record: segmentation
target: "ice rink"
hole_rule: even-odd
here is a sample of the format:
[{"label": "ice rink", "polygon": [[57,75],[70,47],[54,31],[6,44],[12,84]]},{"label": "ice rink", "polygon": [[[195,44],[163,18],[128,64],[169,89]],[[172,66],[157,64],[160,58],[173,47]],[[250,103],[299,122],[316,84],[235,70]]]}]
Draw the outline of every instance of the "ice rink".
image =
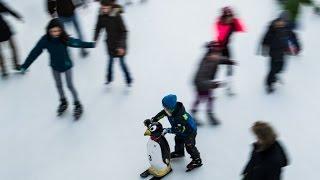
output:
[{"label": "ice rink", "polygon": [[[133,87],[128,89],[124,83],[123,75],[117,62],[115,66],[115,81],[109,88],[104,84],[107,59],[104,40],[102,35],[96,49],[90,49],[90,56],[84,59],[80,58],[78,49],[73,49],[72,54],[74,65],[74,82],[84,107],[85,113],[79,122],[73,122],[72,108],[61,118],[56,117],[56,110],[59,103],[59,99],[48,62],[48,55],[45,51],[29,69],[25,76],[12,72],[7,80],[0,79],[0,180],[140,180],[139,176],[149,165],[146,153],[147,137],[142,136],[145,130],[142,121],[153,116],[162,109],[161,100],[165,94],[175,93],[189,111],[194,97],[192,79],[200,59],[204,52],[203,44],[213,39],[213,23],[218,15],[222,6],[231,5],[245,24],[247,32],[234,35],[232,41],[233,57],[238,63],[235,74],[235,85],[236,97],[227,97],[223,88],[216,91],[216,113],[222,124],[218,128],[207,125],[198,129],[197,145],[202,157],[204,165],[200,168],[189,173],[185,173],[185,167],[190,160],[188,156],[183,159],[173,161],[173,172],[164,179],[171,180],[234,180],[241,179],[240,174],[247,161],[254,138],[250,131],[251,124],[258,120],[270,121],[277,131],[290,159],[290,165],[284,170],[284,180],[315,180],[319,178],[320,143],[319,136],[320,97],[319,66],[319,43],[320,17],[313,14],[310,7],[303,8],[299,33],[303,48],[301,56],[288,58],[286,71],[282,77],[284,82],[273,95],[266,95],[263,84],[267,69],[268,58],[255,55],[259,42],[269,22],[279,14],[279,6],[272,0],[150,0],[144,4],[137,3],[125,9],[124,19],[129,30],[129,53],[126,59],[134,79]],[[10,16],[5,17],[17,33],[16,37],[22,63],[35,44],[45,32],[49,17],[46,12],[45,1],[37,0],[5,0],[8,5],[24,16],[25,23],[20,23]],[[88,9],[78,9],[78,16],[87,41],[92,41],[98,6],[93,2]],[[173,136],[166,135],[172,150],[174,146]],[[224,79],[225,68],[221,67],[220,80]],[[2,46],[7,58],[10,54],[7,47]],[[72,26],[67,28],[71,35],[75,34]],[[163,124],[168,127],[168,120],[162,119]],[[205,116],[199,116],[206,124]],[[66,89],[70,102],[72,98]]]}]

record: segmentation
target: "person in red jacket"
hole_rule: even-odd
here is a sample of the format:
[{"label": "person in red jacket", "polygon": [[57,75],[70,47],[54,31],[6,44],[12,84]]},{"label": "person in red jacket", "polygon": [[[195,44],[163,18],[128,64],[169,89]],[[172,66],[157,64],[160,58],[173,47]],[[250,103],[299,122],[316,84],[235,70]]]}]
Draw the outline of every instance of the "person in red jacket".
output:
[{"label": "person in red jacket", "polygon": [[[229,47],[229,44],[231,35],[235,32],[244,32],[244,27],[240,20],[239,19],[235,17],[233,10],[229,7],[224,7],[222,10],[222,14],[218,19],[214,26],[214,27],[216,31],[216,41],[220,43],[222,47],[222,56],[224,56],[229,59],[232,57]],[[232,65],[228,65],[227,68],[227,76],[228,80],[227,89],[227,94],[230,95],[235,95],[232,91],[231,77],[233,74],[233,70]]]}]

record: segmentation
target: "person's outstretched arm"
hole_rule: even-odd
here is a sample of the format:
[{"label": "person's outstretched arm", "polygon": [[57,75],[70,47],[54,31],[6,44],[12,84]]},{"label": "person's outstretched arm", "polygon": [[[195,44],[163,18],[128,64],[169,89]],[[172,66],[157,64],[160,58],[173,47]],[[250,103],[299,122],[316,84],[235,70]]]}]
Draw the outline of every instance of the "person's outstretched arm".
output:
[{"label": "person's outstretched arm", "polygon": [[43,51],[43,50],[45,47],[45,41],[47,40],[43,39],[47,37],[42,37],[38,42],[36,45],[31,51],[25,61],[21,67],[21,70],[24,71],[34,62]]},{"label": "person's outstretched arm", "polygon": [[47,9],[48,13],[52,16],[55,14],[56,10],[56,0],[47,0]]},{"label": "person's outstretched arm", "polygon": [[93,42],[86,42],[82,41],[79,39],[77,39],[69,37],[68,42],[67,40],[67,45],[68,47],[81,48],[93,48],[95,47],[95,43]]},{"label": "person's outstretched arm", "polygon": [[22,19],[22,16],[8,7],[4,4],[0,2],[0,12],[5,12],[9,13],[13,16],[18,19]]}]

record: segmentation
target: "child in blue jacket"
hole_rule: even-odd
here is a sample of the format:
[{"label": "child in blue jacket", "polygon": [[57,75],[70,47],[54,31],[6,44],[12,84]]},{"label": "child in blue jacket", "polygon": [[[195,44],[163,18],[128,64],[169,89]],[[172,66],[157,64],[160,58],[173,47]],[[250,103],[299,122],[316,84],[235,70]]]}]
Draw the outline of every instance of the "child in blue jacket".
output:
[{"label": "child in blue jacket", "polygon": [[82,106],[78,97],[78,93],[74,87],[72,79],[72,69],[73,65],[68,51],[68,47],[83,48],[92,48],[96,45],[91,42],[83,42],[80,40],[69,37],[65,31],[62,24],[60,23],[58,19],[54,19],[49,22],[47,27],[47,31],[45,35],[40,39],[36,45],[32,50],[25,61],[23,65],[21,65],[21,72],[25,72],[28,68],[38,57],[43,51],[45,49],[47,50],[50,56],[50,64],[54,78],[60,97],[61,103],[58,108],[58,116],[62,115],[66,111],[68,104],[62,85],[61,75],[65,74],[68,87],[72,94],[74,99],[74,106],[75,104],[74,115],[76,120],[81,116],[82,112]]},{"label": "child in blue jacket", "polygon": [[196,167],[200,167],[202,165],[202,161],[200,157],[200,154],[198,150],[195,145],[196,145],[197,126],[194,120],[189,113],[186,112],[184,106],[181,102],[177,102],[177,95],[166,95],[162,100],[162,104],[164,108],[163,110],[150,120],[145,120],[144,124],[147,126],[153,122],[156,122],[165,117],[167,117],[172,127],[164,130],[164,133],[170,133],[175,134],[175,151],[171,153],[171,158],[178,158],[184,156],[184,147],[186,147],[187,152],[191,155],[192,160],[187,166],[187,171],[192,169]]}]

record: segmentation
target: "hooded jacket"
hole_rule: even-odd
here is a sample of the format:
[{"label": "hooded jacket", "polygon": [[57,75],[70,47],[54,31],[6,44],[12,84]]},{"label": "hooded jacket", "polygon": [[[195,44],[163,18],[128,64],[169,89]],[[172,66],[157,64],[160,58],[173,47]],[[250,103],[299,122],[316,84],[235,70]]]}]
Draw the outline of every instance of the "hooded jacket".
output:
[{"label": "hooded jacket", "polygon": [[[48,13],[52,15],[53,14],[56,12],[57,12],[58,16],[65,17],[69,17],[74,15],[74,12],[76,7],[72,0],[47,0],[47,7]],[[82,0],[80,0],[84,3],[86,1]]]},{"label": "hooded jacket", "polygon": [[90,42],[84,42],[78,39],[71,38],[69,37],[66,43],[64,43],[58,38],[52,38],[47,35],[44,35],[38,42],[34,48],[32,50],[25,61],[21,68],[25,70],[34,62],[43,51],[45,49],[47,50],[50,56],[50,65],[54,71],[64,72],[72,68],[73,64],[70,57],[68,49],[68,47],[85,48],[92,48],[94,47],[94,43]]},{"label": "hooded jacket", "polygon": [[156,116],[152,118],[152,121],[156,121],[156,122],[165,117],[167,117],[172,127],[171,128],[171,133],[178,135],[178,136],[187,137],[191,135],[193,135],[197,133],[197,128],[196,124],[194,120],[189,113],[186,112],[185,108],[181,102],[177,102],[176,106],[172,113],[172,116],[170,116],[163,110],[156,115]]},{"label": "hooded jacket", "polygon": [[238,18],[233,18],[232,23],[228,24],[224,23],[221,19],[220,17],[219,20],[216,22],[215,27],[217,34],[216,40],[223,46],[225,47],[228,46],[230,39],[231,35],[235,32],[243,32],[244,30],[243,24],[241,22]]},{"label": "hooded jacket", "polygon": [[94,41],[97,41],[99,37],[100,33],[102,29],[105,29],[106,33],[106,40],[108,48],[108,52],[111,57],[119,57],[117,50],[117,49],[121,48],[126,49],[127,34],[127,30],[125,26],[122,18],[120,14],[115,14],[114,16],[106,14],[100,14],[98,17],[94,35]]}]

